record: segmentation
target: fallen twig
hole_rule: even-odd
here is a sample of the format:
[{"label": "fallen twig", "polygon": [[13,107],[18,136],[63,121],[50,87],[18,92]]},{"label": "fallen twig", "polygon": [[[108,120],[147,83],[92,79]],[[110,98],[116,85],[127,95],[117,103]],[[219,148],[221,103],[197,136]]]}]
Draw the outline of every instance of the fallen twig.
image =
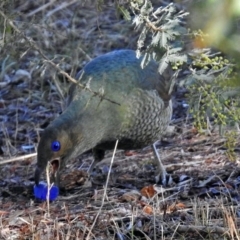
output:
[{"label": "fallen twig", "polygon": [[25,155],[17,157],[12,158],[5,160],[0,161],[0,165],[3,165],[4,164],[13,162],[18,161],[23,161],[29,158],[37,156],[37,153],[33,153],[31,154]]}]

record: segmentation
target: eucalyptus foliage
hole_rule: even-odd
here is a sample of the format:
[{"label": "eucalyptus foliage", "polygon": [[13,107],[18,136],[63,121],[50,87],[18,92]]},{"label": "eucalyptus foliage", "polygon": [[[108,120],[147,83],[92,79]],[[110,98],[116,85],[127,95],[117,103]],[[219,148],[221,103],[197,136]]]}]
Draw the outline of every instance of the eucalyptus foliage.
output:
[{"label": "eucalyptus foliage", "polygon": [[[134,16],[132,21],[136,29],[140,32],[137,44],[137,57],[143,55],[142,67],[145,67],[152,58],[159,63],[159,72],[162,74],[169,65],[175,70],[182,70],[182,79],[180,83],[188,89],[189,112],[194,118],[194,123],[198,130],[210,133],[213,125],[219,126],[220,133],[225,133],[228,152],[229,157],[231,158],[236,141],[232,140],[237,138],[233,136],[234,130],[229,132],[229,126],[235,126],[239,132],[240,112],[240,81],[237,73],[239,73],[238,64],[234,64],[234,60],[228,58],[220,52],[209,48],[201,47],[206,45],[206,40],[209,35],[201,30],[195,30],[187,29],[185,22],[188,13],[183,11],[177,11],[173,3],[163,7],[154,8],[150,0],[130,0],[129,4]],[[125,12],[124,16],[129,19],[130,15],[123,7],[121,12]]]},{"label": "eucalyptus foliage", "polygon": [[182,41],[183,37],[187,32],[186,28],[182,26],[184,17],[188,16],[188,13],[181,11],[177,12],[173,4],[169,4],[169,5],[165,7],[161,7],[154,9],[150,1],[146,0],[143,2],[131,1],[131,8],[134,14],[133,23],[137,30],[141,30],[138,40],[137,45],[137,57],[144,55],[142,63],[142,67],[144,67],[148,64],[151,59],[153,59],[159,63],[159,72],[162,74],[169,64],[174,64],[178,62],[182,63],[187,61],[187,55],[182,53]]}]

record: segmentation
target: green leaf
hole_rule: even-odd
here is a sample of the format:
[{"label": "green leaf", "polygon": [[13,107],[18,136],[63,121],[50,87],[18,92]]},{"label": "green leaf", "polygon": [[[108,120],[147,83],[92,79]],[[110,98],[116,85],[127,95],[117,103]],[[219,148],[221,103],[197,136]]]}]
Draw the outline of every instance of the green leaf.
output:
[{"label": "green leaf", "polygon": [[125,20],[130,21],[131,19],[131,18],[130,14],[128,10],[122,6],[118,5],[118,10],[121,14],[122,13],[123,16]]}]

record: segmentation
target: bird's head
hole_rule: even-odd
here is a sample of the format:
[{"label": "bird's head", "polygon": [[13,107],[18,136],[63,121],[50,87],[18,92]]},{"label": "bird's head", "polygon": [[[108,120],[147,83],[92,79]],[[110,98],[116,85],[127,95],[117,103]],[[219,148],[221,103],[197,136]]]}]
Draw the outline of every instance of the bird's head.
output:
[{"label": "bird's head", "polygon": [[35,172],[35,182],[37,186],[39,183],[40,177],[42,172],[46,169],[48,162],[52,163],[53,169],[53,174],[56,175],[59,170],[60,167],[69,156],[71,154],[73,145],[70,137],[68,132],[64,130],[62,130],[52,126],[49,126],[49,127],[45,129],[42,135],[38,146],[37,153],[37,166]]}]

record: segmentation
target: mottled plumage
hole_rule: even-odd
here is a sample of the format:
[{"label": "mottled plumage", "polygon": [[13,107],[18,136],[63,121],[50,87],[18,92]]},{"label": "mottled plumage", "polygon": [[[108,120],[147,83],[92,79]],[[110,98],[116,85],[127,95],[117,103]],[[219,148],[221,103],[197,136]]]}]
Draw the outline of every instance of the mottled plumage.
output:
[{"label": "mottled plumage", "polygon": [[[135,149],[142,148],[153,143],[160,138],[165,131],[171,119],[172,111],[171,95],[173,78],[169,77],[165,78],[158,73],[158,66],[154,61],[150,62],[143,70],[140,65],[142,59],[137,59],[134,51],[130,50],[118,50],[96,58],[86,65],[77,77],[82,84],[86,84],[92,90],[98,92],[102,92],[103,98],[94,95],[90,91],[82,89],[75,84],[70,87],[68,105],[65,111],[44,130],[38,148],[37,166],[35,174],[35,178],[36,184],[38,184],[41,172],[46,168],[47,162],[55,159],[59,160],[60,166],[69,159],[77,156],[92,148],[94,152],[95,163],[103,159],[105,150],[113,149],[117,138],[119,140],[118,149]],[[166,183],[166,173],[159,159],[157,159],[158,169],[157,175]],[[58,141],[61,145],[59,151],[52,151],[51,146],[53,141]],[[110,99],[116,103],[106,100],[104,98]]]}]

